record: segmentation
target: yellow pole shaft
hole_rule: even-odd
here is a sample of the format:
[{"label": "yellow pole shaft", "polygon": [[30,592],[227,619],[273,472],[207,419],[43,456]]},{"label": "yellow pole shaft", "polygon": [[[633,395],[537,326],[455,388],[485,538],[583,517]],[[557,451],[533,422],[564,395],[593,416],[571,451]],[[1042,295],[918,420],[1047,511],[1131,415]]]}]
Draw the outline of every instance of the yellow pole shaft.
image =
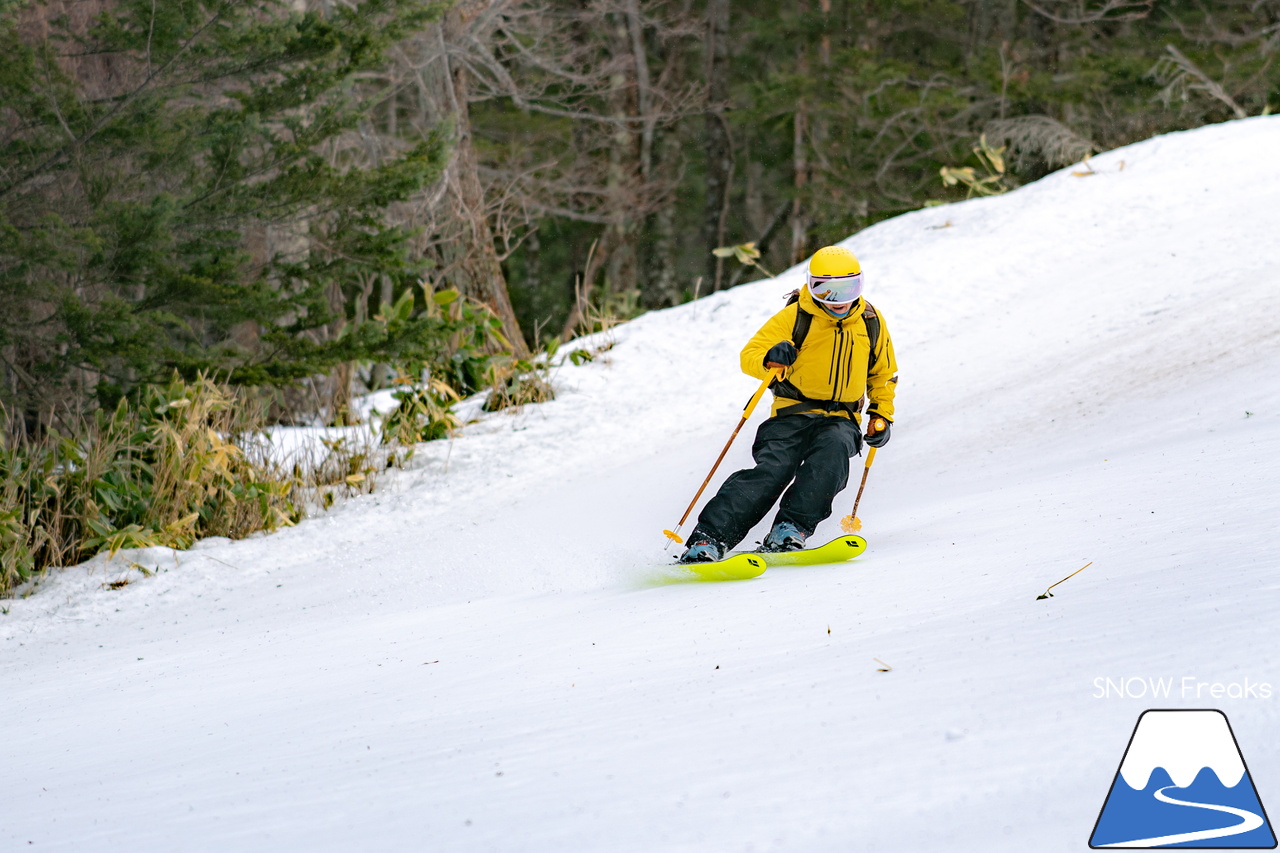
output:
[{"label": "yellow pole shaft", "polygon": [[863,473],[851,515],[851,517],[856,518],[857,509],[865,487],[870,468],[873,462],[877,448],[869,447]]}]

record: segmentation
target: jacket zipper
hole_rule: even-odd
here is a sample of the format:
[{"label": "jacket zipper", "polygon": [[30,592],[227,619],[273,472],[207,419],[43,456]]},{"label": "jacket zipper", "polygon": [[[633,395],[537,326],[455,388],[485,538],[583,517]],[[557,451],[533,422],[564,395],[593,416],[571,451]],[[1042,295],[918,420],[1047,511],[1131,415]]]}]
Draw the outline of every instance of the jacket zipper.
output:
[{"label": "jacket zipper", "polygon": [[833,356],[829,371],[828,380],[833,390],[833,401],[837,402],[841,401],[841,393],[843,384],[847,384],[848,380],[845,353],[846,342],[842,319],[836,321],[836,345],[833,349]]}]

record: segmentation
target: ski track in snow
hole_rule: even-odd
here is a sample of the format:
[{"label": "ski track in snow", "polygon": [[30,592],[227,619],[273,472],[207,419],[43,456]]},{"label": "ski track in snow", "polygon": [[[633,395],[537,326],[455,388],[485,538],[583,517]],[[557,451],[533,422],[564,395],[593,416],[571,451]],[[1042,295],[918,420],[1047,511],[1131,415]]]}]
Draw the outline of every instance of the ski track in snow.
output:
[{"label": "ski track in snow", "polygon": [[[153,548],[56,572],[0,616],[0,716],[11,722],[0,789],[0,849],[91,851],[608,850],[612,851],[1083,850],[1143,700],[1094,699],[1094,678],[1133,675],[1279,683],[1274,640],[1280,452],[1280,262],[1272,248],[1280,218],[1280,118],[1266,116],[1170,135],[1093,157],[1088,179],[1062,171],[1011,194],[908,213],[850,238],[898,350],[902,376],[893,441],[877,456],[860,509],[870,550],[849,566],[774,569],[738,584],[666,584],[664,541],[758,384],[738,371],[738,349],[801,280],[800,270],[639,318],[611,332],[612,347],[593,363],[557,370],[555,402],[482,417],[454,441],[422,445],[410,471],[391,473],[384,489],[275,535],[205,542],[187,553]],[[1225,709],[1266,800],[1280,778],[1276,701],[1188,698],[1181,705]],[[707,494],[748,460],[758,413],[724,461]],[[856,491],[857,475],[815,538],[833,539]],[[1037,602],[1042,589],[1092,559],[1094,565]]]}]

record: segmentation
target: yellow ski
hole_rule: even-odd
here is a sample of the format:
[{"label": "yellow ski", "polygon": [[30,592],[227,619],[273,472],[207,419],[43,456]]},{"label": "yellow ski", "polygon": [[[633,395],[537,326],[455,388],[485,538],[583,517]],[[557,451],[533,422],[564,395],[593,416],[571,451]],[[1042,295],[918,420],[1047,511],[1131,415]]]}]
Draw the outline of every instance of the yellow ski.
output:
[{"label": "yellow ski", "polygon": [[700,580],[713,581],[744,580],[758,577],[770,566],[784,566],[830,564],[844,562],[856,558],[866,550],[867,542],[863,537],[855,535],[844,535],[823,545],[814,548],[778,553],[746,552],[734,554],[719,561],[699,563],[682,564],[681,568],[686,569]]},{"label": "yellow ski", "polygon": [[768,565],[761,555],[753,553],[739,553],[718,561],[697,563],[682,564],[682,568],[687,569],[701,580],[712,581],[743,580],[753,578],[763,574]]},{"label": "yellow ski", "polygon": [[829,564],[849,561],[859,556],[867,549],[867,542],[863,537],[856,535],[843,535],[827,543],[816,547],[794,551],[774,553],[754,552],[763,559],[768,566]]}]

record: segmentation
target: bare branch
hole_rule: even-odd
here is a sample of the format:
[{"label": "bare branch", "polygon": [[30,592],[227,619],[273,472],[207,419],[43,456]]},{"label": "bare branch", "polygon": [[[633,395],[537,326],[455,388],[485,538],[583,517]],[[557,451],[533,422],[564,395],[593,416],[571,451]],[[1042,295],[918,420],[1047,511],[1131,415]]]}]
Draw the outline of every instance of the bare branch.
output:
[{"label": "bare branch", "polygon": [[1055,13],[1030,0],[1021,1],[1039,14],[1056,22],[1066,24],[1086,24],[1093,23],[1131,21],[1146,18],[1154,8],[1155,0],[1104,0],[1102,7],[1091,10],[1087,9],[1087,3],[1078,3],[1072,0],[1070,5],[1077,7],[1076,15],[1071,16]]},{"label": "bare branch", "polygon": [[1247,112],[1226,91],[1219,83],[1211,78],[1190,59],[1172,44],[1168,44],[1165,49],[1169,56],[1160,60],[1153,68],[1150,73],[1166,86],[1159,95],[1167,104],[1180,90],[1184,101],[1189,91],[1202,91],[1231,108],[1237,119],[1247,117]]}]

